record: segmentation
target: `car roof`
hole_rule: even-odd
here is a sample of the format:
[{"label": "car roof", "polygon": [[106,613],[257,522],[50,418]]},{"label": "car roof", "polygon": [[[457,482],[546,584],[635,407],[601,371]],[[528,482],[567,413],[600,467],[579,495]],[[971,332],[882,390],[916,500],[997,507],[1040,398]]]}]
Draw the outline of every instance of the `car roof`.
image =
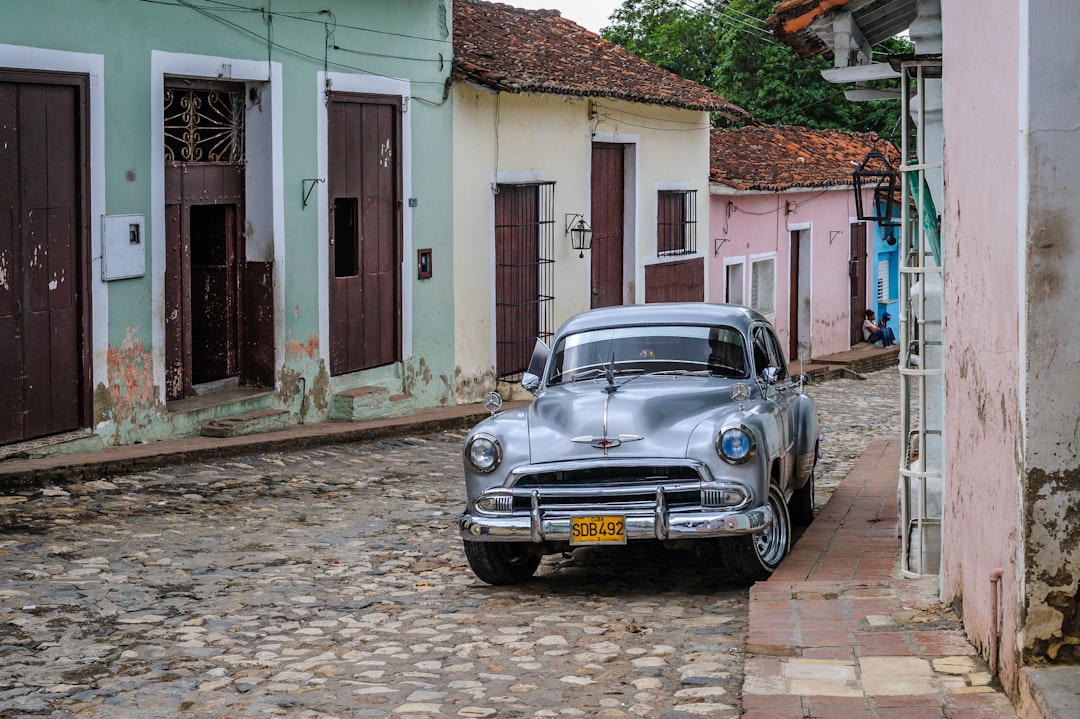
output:
[{"label": "car roof", "polygon": [[764,321],[764,317],[754,310],[740,305],[696,302],[678,303],[653,303],[617,306],[591,310],[575,315],[566,320],[555,335],[560,336],[592,329],[621,326],[673,324],[714,326],[727,325],[745,331],[754,321]]}]

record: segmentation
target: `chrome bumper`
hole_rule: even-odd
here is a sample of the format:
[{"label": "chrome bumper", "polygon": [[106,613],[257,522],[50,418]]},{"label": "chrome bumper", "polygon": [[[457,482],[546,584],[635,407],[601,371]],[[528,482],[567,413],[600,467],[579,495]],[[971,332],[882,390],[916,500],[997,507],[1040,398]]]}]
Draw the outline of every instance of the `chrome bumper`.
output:
[{"label": "chrome bumper", "polygon": [[[665,540],[736,536],[760,532],[772,524],[773,514],[767,505],[757,508],[735,512],[701,512],[672,514],[658,511],[650,515],[631,514],[625,516],[626,540],[652,539]],[[462,538],[469,541],[499,542],[503,541],[522,542],[569,541],[571,537],[570,526],[570,515],[561,514],[540,516],[535,512],[529,515],[497,516],[465,514],[459,518],[459,528]],[[589,515],[605,514],[605,510],[599,509]],[[575,517],[586,514],[578,512]]]}]

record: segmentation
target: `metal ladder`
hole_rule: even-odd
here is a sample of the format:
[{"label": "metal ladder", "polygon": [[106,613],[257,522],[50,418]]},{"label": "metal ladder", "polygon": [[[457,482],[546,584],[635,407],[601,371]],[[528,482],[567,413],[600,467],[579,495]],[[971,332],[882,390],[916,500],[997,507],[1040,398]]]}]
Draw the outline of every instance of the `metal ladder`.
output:
[{"label": "metal ladder", "polygon": [[[941,162],[926,162],[926,79],[941,77],[941,56],[917,56],[901,61],[901,101],[901,198],[902,218],[913,208],[914,217],[901,222],[900,253],[900,317],[899,321],[901,396],[901,436],[904,441],[899,470],[899,528],[902,538],[902,574],[908,578],[940,573],[943,489],[943,453],[944,392],[943,379],[943,273],[939,221],[925,172],[941,168]],[[918,366],[911,362],[913,354],[918,356]],[[936,493],[936,507],[929,501]]]}]

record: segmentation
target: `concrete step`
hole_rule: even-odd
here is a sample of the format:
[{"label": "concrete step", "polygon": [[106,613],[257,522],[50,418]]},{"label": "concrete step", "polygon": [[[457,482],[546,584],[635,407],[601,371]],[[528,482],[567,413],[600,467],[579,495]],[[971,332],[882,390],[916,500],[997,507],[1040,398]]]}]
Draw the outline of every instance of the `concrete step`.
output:
[{"label": "concrete step", "polygon": [[290,416],[288,411],[275,409],[260,409],[239,414],[203,421],[200,425],[200,435],[210,437],[234,437],[286,429],[290,424]]},{"label": "concrete step", "polygon": [[403,416],[414,413],[417,408],[416,397],[404,394],[392,394],[389,389],[379,386],[363,386],[335,393],[331,398],[330,413],[331,419],[342,421],[360,421]]},{"label": "concrete step", "polygon": [[104,445],[102,438],[87,429],[83,429],[16,443],[0,446],[0,461],[11,459],[39,458],[86,452],[93,452],[102,449]]}]

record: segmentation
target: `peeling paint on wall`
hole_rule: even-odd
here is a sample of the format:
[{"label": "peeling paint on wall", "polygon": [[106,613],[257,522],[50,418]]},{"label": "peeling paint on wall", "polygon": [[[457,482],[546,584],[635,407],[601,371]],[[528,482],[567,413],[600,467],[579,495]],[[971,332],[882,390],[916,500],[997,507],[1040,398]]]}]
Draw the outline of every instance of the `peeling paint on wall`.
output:
[{"label": "peeling paint on wall", "polygon": [[324,361],[319,356],[319,343],[317,335],[311,335],[305,342],[292,339],[285,342],[284,363],[278,373],[278,388],[276,394],[277,399],[289,407],[290,411],[297,414],[302,422],[306,420],[308,414],[313,412],[321,416],[329,410],[330,378]]},{"label": "peeling paint on wall", "polygon": [[131,437],[140,436],[140,431],[151,427],[166,414],[166,407],[158,402],[158,389],[153,383],[153,363],[152,352],[144,347],[135,334],[138,328],[129,326],[125,337],[118,347],[110,345],[107,350],[107,384],[98,384],[94,392],[94,419],[97,424],[112,422],[112,441],[117,444],[127,443]]},{"label": "peeling paint on wall", "polygon": [[1028,473],[1025,525],[1028,535],[1025,542],[1026,589],[1028,611],[1024,621],[1025,652],[1030,662],[1044,661],[1049,663],[1080,664],[1080,613],[1077,602],[1080,591],[1080,530],[1073,519],[1080,514],[1080,468],[1067,472],[1048,474],[1038,469]]},{"label": "peeling paint on wall", "polygon": [[487,393],[495,390],[496,382],[494,369],[465,374],[461,366],[456,366],[455,371],[456,398],[459,403],[479,403]]}]

